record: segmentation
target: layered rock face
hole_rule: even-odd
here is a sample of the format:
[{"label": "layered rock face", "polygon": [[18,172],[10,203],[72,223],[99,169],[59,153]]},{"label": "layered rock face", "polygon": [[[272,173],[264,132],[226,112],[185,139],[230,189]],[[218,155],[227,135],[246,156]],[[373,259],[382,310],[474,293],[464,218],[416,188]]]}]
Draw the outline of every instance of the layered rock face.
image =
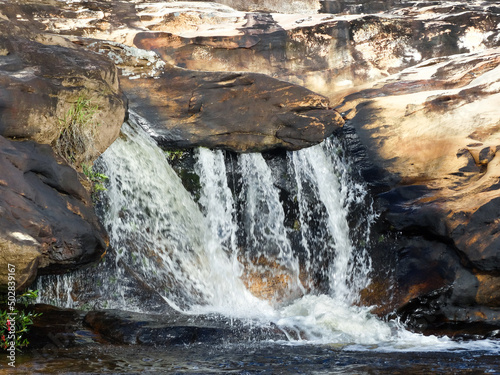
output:
[{"label": "layered rock face", "polygon": [[[339,91],[356,89],[362,84],[382,78],[429,58],[476,51],[496,45],[499,33],[497,25],[500,21],[498,10],[494,5],[477,1],[460,4],[443,2],[417,3],[402,1],[339,2],[337,11],[345,14],[318,14],[301,11],[295,14],[271,13],[287,11],[278,9],[255,13],[237,11],[225,5],[203,2],[177,3],[138,2],[133,4],[121,1],[106,2],[96,1],[87,4],[73,3],[56,7],[48,5],[40,6],[27,16],[31,23],[43,25],[49,32],[75,37],[89,37],[117,42],[158,52],[163,60],[172,65],[194,70],[259,72],[303,86],[337,101]],[[301,1],[289,3],[303,6],[310,3]],[[385,9],[387,13],[358,14],[364,12],[377,12]],[[359,9],[354,11],[356,3]]]},{"label": "layered rock face", "polygon": [[121,71],[123,78],[121,86],[130,101],[130,109],[148,121],[145,126],[159,145],[167,149],[176,148],[190,148],[198,146],[213,148],[220,148],[237,152],[258,152],[279,148],[295,150],[319,143],[343,125],[344,121],[338,112],[331,109],[328,99],[302,87],[277,80],[262,74],[210,72],[192,71],[170,66],[158,58],[156,54],[116,43],[97,42],[87,47],[113,58]]},{"label": "layered rock face", "polygon": [[[496,48],[478,52],[428,60],[378,83],[371,88],[346,97],[340,109],[349,118],[348,125],[355,128],[370,161],[362,172],[371,183],[391,190],[380,195],[381,201],[385,206],[388,222],[405,235],[396,242],[398,260],[395,266],[398,289],[393,303],[411,316],[410,310],[420,310],[419,324],[458,322],[498,321],[498,309],[500,301],[496,292],[500,286],[499,268],[500,253],[499,222],[498,217],[500,191],[498,187],[500,172],[497,151],[500,147],[499,121],[500,117],[500,49]],[[370,173],[373,168],[382,169],[386,174],[378,175]]]},{"label": "layered rock face", "polygon": [[7,263],[16,265],[16,279],[18,289],[22,289],[32,282],[37,273],[59,273],[87,264],[99,257],[106,249],[105,240],[107,236],[94,213],[90,196],[80,182],[76,171],[67,165],[58,163],[49,145],[41,145],[33,141],[15,142],[0,136],[0,163],[2,174],[0,181],[0,238],[2,281],[7,280]]},{"label": "layered rock face", "polygon": [[177,148],[200,146],[212,148],[222,148],[239,152],[262,151],[279,147],[294,150],[319,143],[345,122],[337,112],[328,109],[328,100],[304,88],[279,81],[258,74],[193,72],[172,68],[153,80],[147,78],[124,82],[123,88],[131,100],[131,108],[138,113],[151,121],[152,135],[162,147]]},{"label": "layered rock face", "polygon": [[[176,17],[156,18],[152,17],[146,21],[146,16],[153,10],[144,6],[139,14],[144,24],[150,31],[138,33],[133,41],[136,46],[158,52],[164,60],[172,64],[190,69],[209,70],[232,70],[260,72],[302,85],[336,100],[339,90],[349,89],[385,77],[402,69],[433,57],[473,51],[495,45],[498,32],[496,26],[500,20],[500,16],[493,11],[483,12],[468,4],[452,10],[439,7],[401,9],[391,14],[337,16],[320,14],[311,16],[255,13],[232,18],[226,17],[224,23],[217,25],[220,30],[217,34],[207,26],[201,25],[195,30],[179,30]],[[169,15],[178,13],[179,9],[171,8]],[[180,11],[181,15],[190,13]]]}]

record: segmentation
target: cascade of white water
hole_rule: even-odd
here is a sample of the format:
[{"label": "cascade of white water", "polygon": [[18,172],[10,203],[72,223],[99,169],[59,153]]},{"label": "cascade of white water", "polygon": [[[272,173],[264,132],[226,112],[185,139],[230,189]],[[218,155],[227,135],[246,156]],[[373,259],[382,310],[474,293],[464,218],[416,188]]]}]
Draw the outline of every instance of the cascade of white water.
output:
[{"label": "cascade of white water", "polygon": [[199,202],[206,218],[213,237],[218,238],[221,245],[228,254],[237,254],[237,248],[236,233],[237,231],[235,205],[232,193],[228,186],[226,169],[224,161],[224,156],[221,150],[214,151],[204,148],[196,149],[197,161],[195,165],[195,170],[200,179],[201,189]]},{"label": "cascade of white water", "polygon": [[138,272],[144,280],[162,294],[173,307],[186,311],[193,311],[199,308],[208,308],[214,311],[219,309],[245,315],[249,301],[265,309],[265,303],[260,304],[246,289],[234,270],[234,264],[223,249],[231,239],[214,236],[213,230],[218,231],[224,223],[209,223],[190,194],[185,190],[180,180],[168,163],[164,154],[143,131],[124,124],[122,132],[126,139],[119,139],[101,158],[110,181],[106,194],[109,201],[104,220],[110,236],[111,244],[119,254],[118,258]]},{"label": "cascade of white water", "polygon": [[299,279],[300,272],[298,259],[293,254],[290,242],[287,236],[287,230],[285,226],[285,215],[282,203],[279,197],[279,190],[275,187],[271,171],[261,154],[240,154],[238,161],[239,172],[241,175],[242,187],[239,199],[242,203],[242,225],[245,236],[245,255],[249,263],[262,263],[262,259],[276,262],[275,267],[280,268],[279,272],[286,272],[289,292],[299,289],[303,289]]},{"label": "cascade of white water", "polygon": [[[294,171],[297,188],[297,200],[299,208],[300,227],[302,243],[307,253],[308,258],[307,265],[309,272],[314,272],[314,267],[323,266],[320,276],[329,279],[329,294],[338,301],[342,301],[347,304],[352,304],[356,299],[360,290],[368,285],[370,268],[370,262],[363,249],[355,249],[351,240],[348,221],[349,207],[355,199],[359,200],[360,205],[366,193],[362,185],[355,183],[351,178],[346,164],[337,154],[338,146],[334,144],[333,140],[329,139],[319,145],[288,154],[290,166]],[[311,240],[318,235],[310,223],[314,216],[321,217],[324,221],[326,233],[322,233],[322,237],[327,240],[321,244],[323,249],[311,248]],[[375,216],[372,212],[371,207],[366,207],[367,220],[372,220]],[[302,192],[307,185],[308,195]],[[366,226],[369,230],[370,223]],[[370,235],[366,232],[365,237]]]},{"label": "cascade of white water", "polygon": [[[102,155],[100,162],[101,169],[109,178],[103,198],[104,210],[103,221],[108,231],[114,256],[110,258],[114,266],[111,270],[97,267],[95,272],[107,272],[105,280],[125,278],[124,269],[146,284],[175,309],[192,314],[216,312],[230,317],[253,318],[274,323],[290,335],[290,339],[343,344],[378,344],[396,340],[393,327],[370,314],[368,308],[354,306],[359,290],[367,285],[370,263],[363,250],[354,246],[349,234],[348,213],[351,205],[362,203],[365,191],[348,178],[348,168],[337,155],[332,140],[311,148],[288,154],[288,173],[295,177],[299,223],[294,229],[285,226],[285,212],[269,166],[260,154],[239,155],[236,167],[240,182],[237,192],[229,188],[224,156],[221,151],[197,149],[195,170],[200,178],[200,197],[197,203],[186,190],[168,162],[165,154],[137,124],[144,120],[131,113],[131,124],[124,124],[121,137]],[[276,269],[287,274],[285,280],[292,297],[272,305],[253,295],[251,275],[260,267]],[[115,295],[112,306],[130,310],[127,292],[118,282],[114,288],[103,288],[100,298],[107,300],[106,289]],[[315,289],[312,284],[303,286],[299,277],[300,271],[312,272],[324,268],[313,277],[325,278],[327,288]],[[53,293],[61,295],[59,304],[71,304],[71,282],[57,279],[61,287]],[[300,270],[300,256],[294,253],[289,237],[292,231],[300,232],[300,242],[306,255]],[[266,270],[264,278],[273,276],[271,270]],[[43,301],[48,303],[52,298],[47,295]]]}]

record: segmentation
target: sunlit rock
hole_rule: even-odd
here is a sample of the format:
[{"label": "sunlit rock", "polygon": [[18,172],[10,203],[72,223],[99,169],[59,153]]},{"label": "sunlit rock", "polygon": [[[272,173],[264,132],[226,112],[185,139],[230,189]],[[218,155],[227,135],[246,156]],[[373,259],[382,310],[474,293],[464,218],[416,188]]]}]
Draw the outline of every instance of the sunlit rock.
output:
[{"label": "sunlit rock", "polygon": [[[119,87],[117,71],[112,62],[56,36],[52,38],[37,34],[31,34],[23,38],[7,33],[10,23],[2,20],[0,24],[0,48],[2,52],[0,56],[0,104],[2,108],[0,115],[0,135],[10,138],[30,139],[39,143],[52,145],[61,150],[60,154],[77,167],[82,163],[92,163],[117,137],[125,116],[126,102]],[[74,132],[70,137],[68,132]]]},{"label": "sunlit rock", "polygon": [[222,148],[240,152],[259,151],[280,148],[294,150],[317,144],[330,135],[344,123],[339,113],[330,109],[328,99],[301,87],[271,78],[261,74],[242,73],[206,72],[192,71],[169,66],[154,56],[148,56],[150,52],[110,43],[101,43],[89,47],[114,58],[125,77],[122,81],[122,87],[130,101],[130,108],[150,122],[151,135],[164,147],[190,147],[201,146],[213,148]]},{"label": "sunlit rock", "polygon": [[[339,110],[348,118],[348,126],[354,127],[372,165],[389,173],[397,182],[390,191],[379,196],[385,204],[387,218],[394,227],[406,234],[409,240],[399,239],[398,259],[395,266],[399,273],[395,303],[400,306],[408,304],[410,310],[415,310],[415,304],[426,304],[431,300],[440,300],[443,306],[428,308],[427,313],[436,316],[443,314],[442,322],[466,319],[457,309],[466,309],[471,314],[476,310],[475,321],[496,320],[494,312],[487,309],[498,305],[498,294],[490,293],[498,283],[497,278],[485,276],[497,272],[500,266],[500,245],[498,213],[500,194],[498,187],[500,172],[497,148],[500,144],[499,126],[500,110],[500,51],[496,48],[473,53],[431,59],[380,82],[372,87],[346,97]],[[376,185],[378,180],[368,169],[362,171]],[[427,236],[427,240],[420,238],[417,242],[411,239],[422,235]]]}]

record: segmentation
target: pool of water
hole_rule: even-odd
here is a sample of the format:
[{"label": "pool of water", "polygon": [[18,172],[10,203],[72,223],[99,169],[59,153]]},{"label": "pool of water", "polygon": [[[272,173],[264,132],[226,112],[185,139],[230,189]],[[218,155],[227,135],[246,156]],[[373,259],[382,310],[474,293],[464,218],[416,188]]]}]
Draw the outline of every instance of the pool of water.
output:
[{"label": "pool of water", "polygon": [[28,351],[18,356],[16,369],[20,373],[43,374],[93,373],[132,374],[138,373],[157,374],[360,374],[500,374],[500,352],[493,350],[454,350],[434,352],[387,352],[379,351],[375,348],[353,348],[328,345],[292,345],[283,343],[256,342],[248,343],[213,345],[200,344],[168,347],[120,346],[99,345],[60,349],[55,348],[46,348],[42,351]]}]

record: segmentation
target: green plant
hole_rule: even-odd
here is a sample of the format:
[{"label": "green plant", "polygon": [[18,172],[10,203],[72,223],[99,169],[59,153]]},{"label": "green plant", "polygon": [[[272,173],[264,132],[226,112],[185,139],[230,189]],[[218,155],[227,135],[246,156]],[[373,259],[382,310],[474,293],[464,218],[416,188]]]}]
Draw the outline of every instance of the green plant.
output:
[{"label": "green plant", "polygon": [[[38,295],[38,291],[28,290],[18,297],[16,306],[9,305],[6,310],[0,310],[0,347],[5,350],[13,346],[18,350],[29,345],[29,343],[27,339],[23,337],[29,330],[29,326],[33,325],[33,320],[43,314],[40,313],[34,313],[30,311],[26,312],[21,308],[20,310],[20,305],[26,307],[36,299]],[[0,303],[6,304],[7,300],[2,300]]]},{"label": "green plant", "polygon": [[82,164],[82,168],[83,172],[88,179],[92,182],[92,187],[93,193],[97,193],[98,192],[107,190],[103,185],[103,183],[109,179],[108,176],[105,175],[101,173],[93,171],[93,167],[85,164]]},{"label": "green plant", "polygon": [[90,99],[86,99],[84,96],[80,96],[70,107],[64,117],[58,121],[61,127],[60,134],[55,143],[55,148],[59,155],[65,159],[70,164],[74,166],[77,161],[89,161],[95,153],[94,138],[96,130],[99,125],[95,118],[99,108],[98,106],[93,104]]},{"label": "green plant", "polygon": [[184,156],[184,151],[180,150],[168,150],[170,151],[165,151],[165,153],[170,161],[173,161],[182,159]]}]

